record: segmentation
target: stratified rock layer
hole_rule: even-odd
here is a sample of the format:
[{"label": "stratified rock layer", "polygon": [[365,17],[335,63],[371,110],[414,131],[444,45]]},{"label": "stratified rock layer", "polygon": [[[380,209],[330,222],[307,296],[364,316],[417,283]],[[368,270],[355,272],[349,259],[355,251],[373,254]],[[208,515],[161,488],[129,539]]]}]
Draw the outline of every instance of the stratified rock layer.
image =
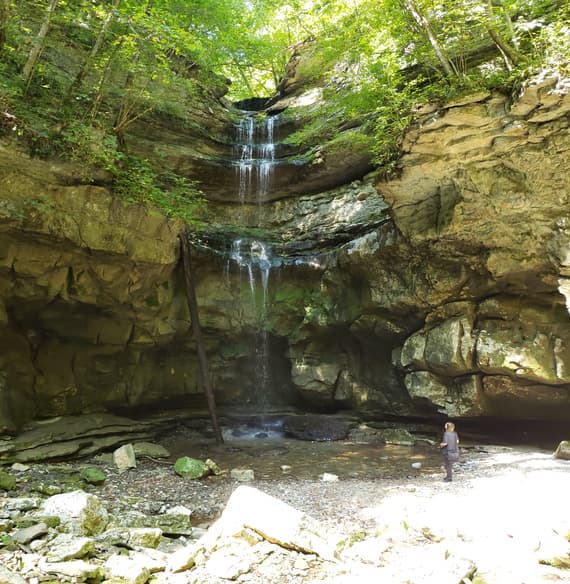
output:
[{"label": "stratified rock layer", "polygon": [[[302,185],[277,175],[265,204],[236,201],[234,185],[212,179],[204,247],[195,256],[197,294],[218,404],[258,409],[308,404],[324,408],[350,407],[374,413],[541,418],[567,418],[570,414],[570,227],[569,220],[570,148],[568,83],[552,76],[532,80],[515,100],[484,92],[441,107],[423,107],[407,136],[397,178],[383,180],[360,175],[368,170],[366,158],[359,157],[357,177],[345,170],[352,157],[327,156],[304,168]],[[137,207],[123,206],[112,197],[105,175],[60,162],[39,161],[8,147],[0,150],[0,429],[14,431],[32,418],[185,402],[200,394],[197,362],[178,259],[180,225]],[[211,173],[209,148],[176,150],[176,130],[168,129],[169,161],[187,159],[188,176]],[[156,149],[166,130],[160,126],[141,146],[149,156]],[[253,263],[243,258],[246,249]]]}]

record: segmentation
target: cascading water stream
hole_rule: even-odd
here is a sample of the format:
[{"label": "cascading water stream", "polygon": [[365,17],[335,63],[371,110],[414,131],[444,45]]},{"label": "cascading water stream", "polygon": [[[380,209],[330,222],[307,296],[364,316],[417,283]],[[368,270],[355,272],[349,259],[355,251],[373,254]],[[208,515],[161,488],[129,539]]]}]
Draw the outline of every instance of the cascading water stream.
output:
[{"label": "cascading water stream", "polygon": [[[238,198],[242,205],[253,202],[258,206],[257,227],[262,223],[262,207],[271,186],[273,171],[275,164],[275,149],[274,136],[275,118],[270,116],[262,116],[252,112],[245,112],[236,125],[236,144],[233,151],[236,158]],[[271,374],[269,364],[269,337],[266,325],[268,314],[268,294],[270,273],[272,264],[269,246],[256,239],[239,238],[233,241],[228,261],[238,266],[240,278],[245,272],[248,279],[252,306],[258,317],[254,351],[255,361],[255,389],[253,402],[260,411],[266,410],[268,404],[267,400],[270,393]],[[261,288],[261,296],[256,292]]]},{"label": "cascading water stream", "polygon": [[265,196],[269,190],[275,161],[274,127],[275,117],[258,117],[248,112],[239,121],[236,128],[236,137],[237,141],[235,149],[237,159],[238,191],[239,200],[243,205],[254,196],[260,210]]}]

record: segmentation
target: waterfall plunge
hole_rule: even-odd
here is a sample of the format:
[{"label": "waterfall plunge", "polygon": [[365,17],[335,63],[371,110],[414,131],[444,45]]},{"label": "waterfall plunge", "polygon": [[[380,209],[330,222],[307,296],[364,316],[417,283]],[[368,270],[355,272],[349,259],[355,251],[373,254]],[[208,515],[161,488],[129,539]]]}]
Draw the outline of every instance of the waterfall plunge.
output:
[{"label": "waterfall plunge", "polygon": [[[243,205],[254,201],[258,208],[258,227],[262,222],[262,208],[266,195],[271,187],[273,171],[275,164],[275,149],[274,136],[275,118],[270,116],[260,116],[252,112],[245,112],[236,126],[236,144],[234,148],[234,155],[236,159],[236,179],[239,202]],[[256,335],[254,351],[255,365],[255,388],[254,403],[261,410],[265,410],[270,392],[271,374],[269,364],[269,336],[265,327],[268,314],[268,289],[271,266],[270,247],[260,240],[240,238],[233,241],[229,259],[239,267],[240,278],[244,272],[248,277],[252,305],[259,318],[258,323],[259,331]],[[260,285],[262,292],[259,300],[256,291]]]}]

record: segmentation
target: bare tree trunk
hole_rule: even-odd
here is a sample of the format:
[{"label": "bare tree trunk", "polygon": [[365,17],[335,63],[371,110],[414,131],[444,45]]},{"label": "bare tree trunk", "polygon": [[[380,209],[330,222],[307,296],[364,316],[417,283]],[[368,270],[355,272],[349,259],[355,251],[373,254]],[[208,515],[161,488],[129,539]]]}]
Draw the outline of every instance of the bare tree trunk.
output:
[{"label": "bare tree trunk", "polygon": [[504,0],[491,0],[491,5],[499,6],[502,11],[503,17],[510,41],[515,48],[515,49],[519,49],[519,44],[517,40],[513,24],[507,9],[505,5]]},{"label": "bare tree trunk", "polygon": [[401,0],[405,8],[412,16],[417,25],[426,35],[443,69],[448,77],[454,77],[458,75],[452,63],[447,57],[436,36],[430,23],[413,0]]},{"label": "bare tree trunk", "polygon": [[223,439],[217,416],[214,394],[209,379],[208,366],[205,348],[203,343],[199,318],[199,311],[196,296],[192,270],[188,228],[186,228],[180,236],[182,257],[185,277],[187,298],[192,322],[193,331],[199,359],[200,369],[200,381],[207,398],[209,411],[217,445],[223,444]]},{"label": "bare tree trunk", "polygon": [[6,30],[9,17],[10,4],[10,0],[0,0],[0,52],[2,51],[4,46],[6,42]]},{"label": "bare tree trunk", "polygon": [[[139,61],[138,56],[133,66],[127,75],[123,88],[123,95],[114,124],[113,130],[118,142],[119,149],[124,152],[128,151],[125,136],[125,131],[129,125],[153,109],[152,107],[145,110],[135,115],[133,113],[134,104],[129,99],[131,91],[135,80],[134,66]],[[151,16],[154,0],[148,0],[144,11],[147,17]]]},{"label": "bare tree trunk", "polygon": [[114,1],[109,11],[106,16],[100,29],[95,42],[87,58],[84,62],[71,85],[68,91],[68,96],[71,97],[73,93],[79,89],[94,63],[97,56],[101,49],[107,32],[113,20],[116,10],[120,4],[121,0],[114,0]]},{"label": "bare tree trunk", "polygon": [[48,33],[50,27],[51,19],[59,0],[50,0],[50,1],[46,10],[45,16],[23,69],[22,74],[24,78],[24,94],[26,93],[32,78],[37,63],[45,45],[45,39]]},{"label": "bare tree trunk", "polygon": [[[514,33],[510,19],[502,0],[490,0],[487,5],[487,9],[485,27],[489,35],[497,47],[503,57],[506,66],[509,71],[522,60],[522,56],[518,51],[516,46]],[[507,27],[510,37],[510,42],[501,36],[500,28],[497,22],[496,14],[493,9],[494,4],[501,7],[505,20],[508,24]]]},{"label": "bare tree trunk", "polygon": [[487,31],[493,41],[503,56],[508,70],[510,70],[520,62],[522,57],[515,48],[510,46],[508,42],[504,40],[497,31],[491,27],[487,25]]}]

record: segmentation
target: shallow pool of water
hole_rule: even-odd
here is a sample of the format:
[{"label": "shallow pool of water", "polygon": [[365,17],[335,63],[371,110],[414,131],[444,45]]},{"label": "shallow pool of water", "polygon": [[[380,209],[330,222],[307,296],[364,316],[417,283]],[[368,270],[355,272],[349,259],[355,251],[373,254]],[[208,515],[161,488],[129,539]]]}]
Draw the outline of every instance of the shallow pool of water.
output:
[{"label": "shallow pool of water", "polygon": [[308,442],[270,435],[266,437],[254,438],[247,436],[226,438],[225,445],[218,446],[209,441],[177,439],[167,445],[173,460],[183,455],[204,460],[208,458],[213,460],[224,470],[239,468],[253,469],[256,479],[278,479],[288,475],[292,478],[319,480],[324,473],[337,475],[339,479],[348,478],[373,479],[401,478],[403,476],[414,476],[420,472],[438,472],[441,468],[441,454],[438,448],[423,442],[413,446],[361,443],[345,441],[325,442]]}]

